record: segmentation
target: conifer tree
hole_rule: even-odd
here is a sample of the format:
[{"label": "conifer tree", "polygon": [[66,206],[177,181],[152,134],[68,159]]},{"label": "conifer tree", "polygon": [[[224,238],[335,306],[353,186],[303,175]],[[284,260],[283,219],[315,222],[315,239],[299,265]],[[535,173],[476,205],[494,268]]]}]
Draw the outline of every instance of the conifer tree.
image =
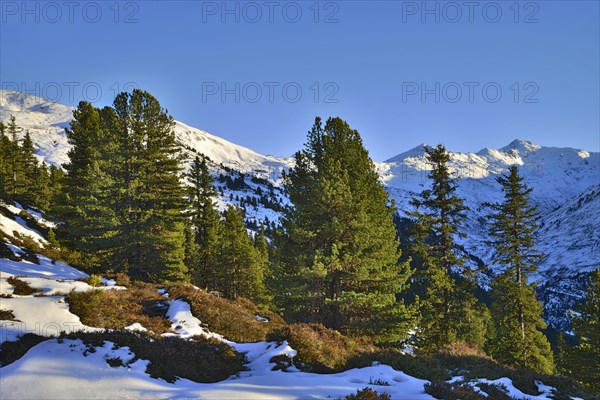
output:
[{"label": "conifer tree", "polygon": [[10,191],[7,189],[7,185],[10,175],[9,171],[11,170],[9,161],[10,157],[10,150],[12,146],[12,143],[6,134],[6,125],[2,122],[0,122],[0,200],[8,201]]},{"label": "conifer tree", "polygon": [[191,226],[197,249],[197,256],[189,266],[192,271],[192,279],[195,284],[211,290],[218,290],[219,273],[217,255],[217,249],[222,229],[220,215],[216,209],[214,199],[217,194],[213,186],[214,180],[210,174],[206,157],[202,155],[195,158],[187,175],[190,186],[188,190],[188,196],[191,207]]},{"label": "conifer tree", "polygon": [[269,245],[265,233],[265,227],[261,224],[258,234],[255,235],[254,240],[254,247],[256,258],[257,268],[257,272],[255,276],[255,281],[254,285],[255,289],[254,297],[256,302],[262,305],[267,306],[272,303],[272,297],[268,292],[266,285],[267,277],[269,273]]},{"label": "conifer tree", "polygon": [[192,281],[195,285],[197,283],[193,277],[194,275],[194,268],[198,261],[199,255],[199,247],[196,241],[195,234],[190,220],[187,220],[185,224],[185,254],[184,263],[188,268],[191,271]]},{"label": "conifer tree", "polygon": [[70,129],[66,129],[67,138],[71,146],[68,154],[70,162],[65,165],[67,173],[63,180],[57,170],[53,170],[54,186],[59,185],[64,189],[56,192],[57,206],[53,208],[53,214],[64,223],[61,227],[61,235],[66,242],[83,253],[84,267],[90,270],[102,267],[110,268],[107,261],[112,252],[110,240],[115,233],[116,229],[112,187],[113,183],[105,168],[113,162],[108,148],[113,141],[107,128],[103,123],[100,111],[87,102],[81,102],[74,111]]},{"label": "conifer tree", "polygon": [[496,252],[494,261],[506,269],[496,277],[492,287],[493,306],[492,312],[495,329],[495,339],[490,346],[491,354],[500,361],[509,365],[523,367],[547,373],[553,372],[554,366],[553,357],[549,342],[541,331],[546,325],[541,316],[543,308],[536,298],[533,286],[528,283],[528,276],[536,270],[542,255],[535,250],[533,234],[537,226],[535,222],[536,207],[529,205],[529,195],[533,189],[527,187],[515,166],[510,166],[508,175],[502,175],[497,178],[504,194],[504,202],[491,205],[495,212],[491,216],[492,221],[490,234],[494,241]]},{"label": "conifer tree", "polygon": [[578,306],[572,316],[572,324],[578,344],[572,348],[566,350],[566,368],[571,376],[587,388],[593,391],[600,392],[600,269],[596,269],[591,275],[589,279],[589,283],[586,293],[585,300]]},{"label": "conifer tree", "polygon": [[5,182],[5,186],[10,200],[17,200],[22,193],[19,191],[21,182],[23,178],[23,160],[21,157],[21,148],[19,144],[18,134],[23,130],[16,123],[16,118],[12,114],[6,128],[6,130],[10,144],[6,150],[7,158],[8,178]]},{"label": "conifer tree", "polygon": [[463,341],[481,346],[485,343],[487,326],[489,318],[487,308],[478,302],[473,293],[474,287],[471,270],[464,267],[464,260],[456,254],[455,236],[462,235],[459,229],[464,217],[465,206],[462,199],[456,194],[457,179],[453,178],[448,165],[450,156],[442,144],[432,148],[426,148],[426,157],[432,169],[429,175],[431,182],[431,188],[425,190],[411,201],[414,210],[406,213],[414,219],[411,229],[409,246],[414,268],[416,269],[414,286],[420,295],[418,301],[421,317],[417,336],[419,347],[428,350],[442,347],[452,342]]},{"label": "conifer tree", "polygon": [[22,140],[22,144],[20,150],[20,155],[22,170],[22,174],[21,178],[17,183],[17,191],[19,194],[19,199],[26,204],[36,206],[36,202],[41,194],[35,189],[41,189],[36,180],[42,177],[38,174],[43,173],[38,166],[38,162],[35,156],[33,143],[28,130]]},{"label": "conifer tree", "polygon": [[284,210],[283,229],[278,239],[278,262],[275,281],[278,304],[288,319],[317,322],[349,334],[370,334],[380,343],[395,343],[406,336],[409,314],[402,303],[397,301],[396,294],[402,291],[409,274],[408,265],[397,263],[400,255],[393,220],[395,207],[391,204],[387,193],[378,180],[378,175],[359,134],[340,118],[331,118],[323,125],[317,116],[304,149],[295,155],[295,165],[285,177],[284,186],[292,205]]},{"label": "conifer tree", "polygon": [[114,254],[112,261],[116,266],[129,271],[131,277],[150,281],[175,280],[189,280],[188,271],[184,263],[185,255],[185,242],[184,189],[180,181],[179,152],[173,131],[174,121],[150,93],[137,89],[130,93],[120,93],[116,98],[113,105],[114,112],[109,109],[104,112],[104,119],[114,133],[117,145],[112,174],[115,184],[114,198],[116,203],[114,208],[118,223],[116,233],[112,239]]},{"label": "conifer tree", "polygon": [[258,300],[263,291],[264,280],[252,241],[243,222],[244,218],[243,211],[239,208],[229,205],[224,214],[223,231],[219,248],[219,260],[220,272],[218,276],[219,280],[219,289],[227,298],[234,299],[240,296],[249,298],[253,300]]}]

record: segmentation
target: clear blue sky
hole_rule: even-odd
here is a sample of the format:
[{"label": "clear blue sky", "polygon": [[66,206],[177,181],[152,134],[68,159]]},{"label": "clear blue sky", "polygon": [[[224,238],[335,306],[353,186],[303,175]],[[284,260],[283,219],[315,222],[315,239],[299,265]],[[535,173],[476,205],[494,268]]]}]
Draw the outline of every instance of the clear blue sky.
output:
[{"label": "clear blue sky", "polygon": [[[599,25],[599,1],[539,1],[535,2],[479,1],[467,6],[463,0],[455,2],[419,2],[393,1],[287,1],[227,2],[185,1],[81,2],[69,7],[62,2],[0,2],[0,80],[4,89],[16,87],[70,105],[85,97],[100,106],[111,103],[115,90],[131,82],[155,95],[176,119],[266,154],[289,155],[301,147],[315,116],[340,116],[360,131],[374,159],[381,161],[422,143],[445,143],[450,150],[465,151],[504,146],[517,137],[550,146],[567,146],[600,151],[599,102]],[[222,99],[222,88],[229,90]]]}]

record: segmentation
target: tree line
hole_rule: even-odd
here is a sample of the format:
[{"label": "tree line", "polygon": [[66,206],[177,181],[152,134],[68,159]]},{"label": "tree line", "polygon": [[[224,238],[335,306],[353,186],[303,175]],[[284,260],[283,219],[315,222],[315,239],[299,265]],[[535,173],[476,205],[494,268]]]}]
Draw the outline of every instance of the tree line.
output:
[{"label": "tree line", "polygon": [[[398,210],[379,180],[378,174],[359,133],[340,118],[316,119],[303,149],[295,154],[295,164],[283,177],[283,188],[291,203],[282,207],[281,224],[274,229],[250,232],[244,224],[244,210],[231,206],[218,208],[218,193],[205,156],[194,157],[185,172],[173,129],[174,120],[152,95],[139,89],[117,95],[112,106],[100,109],[81,101],[66,132],[71,148],[65,171],[36,162],[28,134],[19,144],[15,119],[2,128],[0,194],[5,201],[19,201],[50,213],[59,223],[57,235],[60,245],[80,252],[80,267],[92,272],[125,272],[135,279],[154,282],[185,281],[233,299],[241,296],[278,311],[289,321],[316,322],[352,336],[371,336],[379,345],[396,346],[409,341],[422,352],[433,352],[458,341],[478,346],[503,364],[549,373],[556,372],[554,356],[543,330],[542,307],[529,280],[543,256],[535,251],[536,208],[529,203],[530,191],[515,165],[496,180],[504,196],[503,202],[489,205],[489,238],[495,249],[494,263],[502,267],[491,283],[491,306],[480,300],[477,283],[481,272],[468,267],[456,241],[461,236],[466,207],[457,192],[457,181],[449,167],[450,156],[443,145],[425,148],[431,185],[413,198],[406,213],[411,219],[408,229],[399,233],[394,218]],[[576,359],[572,354],[598,355],[598,341],[589,328],[599,318],[595,309],[576,318],[580,345],[562,350],[560,360]],[[598,272],[587,301],[597,308]],[[572,361],[563,371],[573,374],[580,368]]]}]

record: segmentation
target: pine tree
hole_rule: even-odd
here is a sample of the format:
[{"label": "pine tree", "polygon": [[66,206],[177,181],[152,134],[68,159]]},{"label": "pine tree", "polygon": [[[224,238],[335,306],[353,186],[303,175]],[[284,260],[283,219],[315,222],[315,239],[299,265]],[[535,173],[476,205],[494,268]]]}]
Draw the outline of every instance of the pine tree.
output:
[{"label": "pine tree", "polygon": [[259,305],[268,306],[272,303],[272,297],[268,292],[266,286],[267,277],[269,274],[269,244],[266,237],[264,225],[261,225],[258,234],[255,235],[254,242],[254,247],[257,266],[257,270],[255,276],[255,281],[253,285],[255,289],[252,297]]},{"label": "pine tree", "polygon": [[402,291],[409,273],[407,264],[398,264],[400,254],[393,221],[394,207],[389,201],[388,194],[380,184],[375,167],[362,143],[359,133],[338,117],[328,119],[324,127],[317,116],[304,150],[295,154],[295,165],[285,177],[284,186],[292,204],[284,210],[283,229],[278,238],[278,261],[274,292],[279,294],[277,300],[287,319],[317,322],[349,334],[372,334],[380,343],[395,343],[406,336],[410,317],[403,303],[396,301],[396,294]]},{"label": "pine tree", "polygon": [[0,122],[0,200],[8,201],[10,192],[7,187],[8,182],[10,175],[10,170],[11,170],[9,161],[10,159],[10,151],[12,146],[12,142],[10,140],[6,135],[6,125],[2,122]]},{"label": "pine tree", "polygon": [[33,143],[28,130],[22,140],[22,144],[20,150],[20,155],[22,170],[22,177],[17,183],[17,191],[19,194],[19,200],[30,206],[35,206],[41,194],[38,190],[42,188],[36,184],[36,180],[43,177],[38,174],[42,173],[35,155]]},{"label": "pine tree", "polygon": [[44,162],[39,162],[34,166],[33,171],[29,179],[30,189],[28,189],[30,192],[29,198],[31,199],[31,204],[36,208],[42,211],[48,212],[52,207],[52,198],[51,177],[48,168]]},{"label": "pine tree", "polygon": [[56,218],[64,222],[60,229],[65,242],[83,253],[84,267],[91,271],[98,268],[111,268],[108,259],[112,252],[110,241],[116,230],[116,223],[113,203],[112,180],[104,168],[112,162],[109,147],[113,140],[107,128],[103,123],[100,111],[87,102],[80,102],[73,114],[71,129],[66,129],[67,138],[71,146],[68,154],[69,162],[64,166],[67,172],[63,179],[56,169],[52,170],[55,191],[60,184],[61,190],[55,193],[57,206],[52,211]]},{"label": "pine tree", "polygon": [[537,226],[535,222],[536,207],[529,205],[529,195],[533,189],[527,187],[515,166],[510,166],[508,175],[502,175],[496,179],[501,184],[505,202],[492,205],[495,212],[491,216],[492,221],[490,234],[494,241],[496,252],[494,261],[506,269],[496,277],[492,287],[492,297],[494,301],[492,311],[496,337],[490,347],[492,355],[501,362],[514,366],[523,367],[547,373],[553,372],[554,366],[553,357],[549,342],[541,331],[546,325],[541,317],[542,307],[536,297],[534,287],[528,283],[528,276],[536,270],[541,256],[535,249],[533,234]]},{"label": "pine tree", "polygon": [[117,145],[111,174],[115,183],[114,208],[118,223],[112,242],[115,251],[112,261],[115,265],[128,271],[132,277],[149,281],[178,280],[188,280],[188,270],[184,263],[185,255],[185,242],[184,189],[180,181],[179,153],[173,130],[174,121],[150,93],[136,89],[131,93],[120,93],[115,99],[112,110],[105,110],[104,119],[114,133]]},{"label": "pine tree", "polygon": [[586,293],[585,299],[576,309],[572,317],[572,324],[578,343],[575,347],[571,348],[566,351],[566,362],[567,368],[571,376],[587,388],[600,393],[600,269],[596,269],[591,275],[589,279],[589,283]]},{"label": "pine tree", "polygon": [[217,255],[217,249],[222,229],[220,216],[215,206],[214,198],[217,194],[213,186],[214,180],[210,174],[206,157],[202,155],[195,158],[187,175],[190,186],[188,190],[188,196],[191,208],[191,222],[197,250],[197,256],[189,265],[192,271],[192,278],[194,283],[210,290],[218,290],[219,273]]},{"label": "pine tree", "polygon": [[193,277],[194,275],[194,268],[197,264],[199,257],[199,247],[197,243],[194,231],[190,220],[187,220],[185,226],[185,254],[184,263],[188,268],[191,272],[192,276],[192,283],[196,284],[196,283]]},{"label": "pine tree", "polygon": [[471,270],[464,267],[464,260],[456,254],[455,236],[461,235],[459,229],[466,209],[461,198],[456,194],[457,179],[453,178],[448,165],[450,156],[442,144],[432,148],[426,148],[426,158],[432,169],[429,176],[432,182],[431,188],[425,190],[411,201],[414,210],[406,213],[413,218],[409,241],[410,255],[413,259],[413,266],[416,270],[414,284],[416,292],[420,294],[418,301],[421,317],[417,337],[420,348],[428,350],[442,347],[452,342],[463,341],[481,346],[485,343],[487,322],[489,318],[487,308],[478,302],[473,293],[474,289],[473,275]]},{"label": "pine tree", "polygon": [[18,134],[23,130],[16,123],[16,118],[12,114],[8,124],[6,130],[10,144],[6,150],[7,159],[8,179],[5,180],[5,187],[8,194],[8,200],[18,200],[20,195],[22,194],[19,190],[24,175],[23,160],[21,157],[21,148],[19,144]]},{"label": "pine tree", "polygon": [[256,301],[263,290],[264,280],[252,241],[243,222],[244,218],[243,211],[239,208],[229,205],[224,215],[223,230],[218,254],[220,271],[219,276],[219,289],[227,298],[234,299],[240,296],[249,298]]}]

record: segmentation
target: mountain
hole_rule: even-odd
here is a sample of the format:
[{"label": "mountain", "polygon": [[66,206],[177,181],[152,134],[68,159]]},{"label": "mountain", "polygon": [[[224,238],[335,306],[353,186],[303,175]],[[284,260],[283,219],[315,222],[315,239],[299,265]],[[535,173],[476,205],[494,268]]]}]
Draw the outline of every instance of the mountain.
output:
[{"label": "mountain", "polygon": [[[50,102],[42,98],[14,91],[0,90],[0,121],[7,121],[11,114],[15,116],[19,126],[30,132],[39,158],[57,165],[62,165],[69,161],[67,154],[69,147],[64,129],[70,126],[74,107]],[[202,152],[214,162],[240,171],[244,173],[250,172],[259,175],[278,177],[283,168],[289,167],[292,163],[292,159],[261,155],[254,151],[235,144],[206,132],[189,126],[179,121],[175,121],[175,130],[177,141],[188,154]]]},{"label": "mountain", "polygon": [[[450,166],[452,171],[461,178],[458,190],[468,208],[464,229],[468,236],[458,241],[474,265],[491,264],[493,251],[488,243],[485,203],[502,201],[496,177],[513,165],[518,165],[528,185],[534,189],[531,196],[533,202],[539,209],[537,238],[539,249],[545,253],[538,275],[533,278],[539,282],[539,295],[545,302],[546,319],[555,327],[566,328],[566,311],[579,296],[583,275],[600,266],[600,186],[600,153],[570,148],[545,147],[522,140],[515,140],[500,149],[485,148],[475,153],[451,153]],[[229,203],[244,205],[247,211],[247,222],[256,224],[266,221],[277,221],[279,207],[287,201],[279,186],[281,171],[293,165],[293,158],[266,156],[180,122],[176,120],[175,131],[177,140],[189,159],[198,153],[203,153],[211,159],[215,175],[219,177],[220,208]],[[11,114],[15,115],[18,125],[30,132],[40,159],[59,165],[66,163],[69,146],[64,131],[71,121],[73,108],[50,102],[38,97],[11,91],[0,91],[0,120],[6,121]],[[400,214],[409,207],[409,199],[429,185],[427,176],[430,168],[425,159],[426,144],[422,144],[376,165],[386,189],[397,202]],[[242,179],[243,185],[231,185],[223,176],[233,174]]]}]

